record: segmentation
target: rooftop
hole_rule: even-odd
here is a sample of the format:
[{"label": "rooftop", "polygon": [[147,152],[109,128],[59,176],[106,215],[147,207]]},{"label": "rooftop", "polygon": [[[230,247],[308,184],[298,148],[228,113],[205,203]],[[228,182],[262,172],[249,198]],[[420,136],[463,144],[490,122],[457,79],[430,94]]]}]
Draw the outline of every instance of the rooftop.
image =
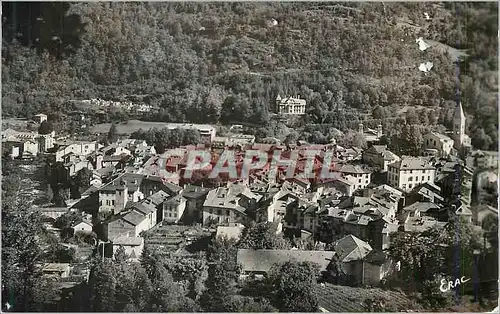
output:
[{"label": "rooftop", "polygon": [[330,251],[313,251],[291,250],[261,250],[239,249],[237,255],[237,260],[243,267],[242,271],[261,272],[268,272],[275,263],[287,262],[291,261],[300,262],[312,262],[319,265],[321,271],[324,271],[331,262],[336,252]]},{"label": "rooftop", "polygon": [[440,207],[439,206],[431,202],[416,202],[412,204],[403,208],[404,211],[408,211],[412,212],[417,211],[424,212],[424,213],[432,209],[438,209],[439,211]]},{"label": "rooftop", "polygon": [[392,164],[391,165],[391,166],[401,170],[420,170],[435,169],[431,164],[428,159],[423,158],[411,157],[404,157],[399,161]]},{"label": "rooftop", "polygon": [[352,235],[349,235],[341,239],[336,242],[334,247],[340,261],[345,263],[349,262],[363,259],[372,250],[371,246],[367,243],[356,237]]},{"label": "rooftop", "polygon": [[449,137],[443,134],[435,132],[430,132],[430,134],[439,138],[439,140],[453,142],[453,140]]},{"label": "rooftop", "polygon": [[404,231],[407,232],[423,232],[433,227],[445,227],[443,226],[447,224],[444,222],[438,222],[435,218],[431,217],[424,216],[420,217],[408,217],[404,225]]}]

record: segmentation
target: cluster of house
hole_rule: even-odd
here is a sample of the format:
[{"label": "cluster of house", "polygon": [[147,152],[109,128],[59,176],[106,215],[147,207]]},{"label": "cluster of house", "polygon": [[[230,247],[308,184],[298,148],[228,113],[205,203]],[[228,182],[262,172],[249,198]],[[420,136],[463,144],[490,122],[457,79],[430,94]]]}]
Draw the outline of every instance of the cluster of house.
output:
[{"label": "cluster of house", "polygon": [[150,112],[153,108],[152,106],[143,104],[135,104],[131,102],[124,102],[108,101],[100,99],[92,99],[90,100],[82,100],[81,102],[100,108],[104,108],[115,107],[130,111],[145,112]]},{"label": "cluster of house", "polygon": [[[473,168],[454,155],[456,150],[444,136],[431,133],[426,139],[438,153],[419,157],[399,156],[388,150],[387,146],[377,144],[377,139],[381,137],[381,129],[365,131],[361,125],[359,131],[368,137],[371,146],[364,150],[355,147],[345,148],[333,143],[326,145],[281,145],[256,143],[254,138],[243,135],[222,139],[211,136],[211,144],[180,146],[175,156],[157,154],[154,148],[142,140],[126,139],[104,146],[94,142],[69,141],[56,143],[55,161],[63,165],[69,177],[74,177],[83,167],[92,171],[90,186],[79,199],[69,200],[61,212],[80,211],[93,214],[94,225],[85,221],[98,236],[103,256],[112,256],[122,246],[131,259],[139,259],[144,246],[144,233],[159,224],[199,224],[209,228],[216,228],[217,233],[238,238],[244,225],[252,221],[275,223],[277,232],[331,244],[333,251],[269,250],[239,250],[238,257],[245,275],[258,275],[267,272],[273,263],[286,260],[313,261],[320,265],[324,274],[339,283],[375,285],[393,270],[398,261],[391,261],[385,252],[390,246],[391,234],[398,231],[419,233],[433,227],[442,228],[451,217],[458,216],[469,222],[479,224],[488,214],[499,215],[490,208],[480,215],[470,210]],[[272,156],[274,151],[298,152],[297,168],[303,170],[302,158],[307,150],[333,151],[337,176],[330,180],[310,180],[297,176],[290,178],[282,175],[286,169],[278,171],[276,179],[269,179],[266,166],[251,173],[247,180],[220,180],[215,186],[197,185],[182,181],[182,175],[172,177],[168,174],[185,172],[189,151],[201,149],[209,151],[214,155],[213,165],[224,150],[236,151],[242,155],[249,150],[259,150]],[[459,130],[454,143],[469,145]],[[320,169],[321,155],[314,158],[313,169]],[[476,158],[483,158],[485,154],[476,153]]]},{"label": "cluster of house", "polygon": [[[54,146],[55,136],[55,130],[48,134],[40,134],[36,132],[21,132],[9,128],[2,131],[2,149],[6,155],[7,155],[11,158],[17,158],[30,159],[35,157],[40,153],[46,152]],[[32,119],[34,122],[40,124],[48,119],[46,114],[37,114]]]}]

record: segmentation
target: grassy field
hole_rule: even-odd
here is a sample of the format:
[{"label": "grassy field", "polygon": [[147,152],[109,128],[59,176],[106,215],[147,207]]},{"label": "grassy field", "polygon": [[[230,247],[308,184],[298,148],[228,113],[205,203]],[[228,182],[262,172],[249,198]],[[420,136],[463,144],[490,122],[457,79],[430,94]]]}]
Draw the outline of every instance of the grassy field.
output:
[{"label": "grassy field", "polygon": [[[153,128],[157,128],[159,129],[167,127],[169,125],[175,125],[175,123],[155,122],[151,122],[136,120],[130,120],[117,124],[117,134],[128,135],[132,133],[141,129],[146,130]],[[110,122],[96,125],[91,128],[90,132],[94,134],[100,134],[107,133],[111,126]],[[180,125],[184,123],[179,123]]]}]

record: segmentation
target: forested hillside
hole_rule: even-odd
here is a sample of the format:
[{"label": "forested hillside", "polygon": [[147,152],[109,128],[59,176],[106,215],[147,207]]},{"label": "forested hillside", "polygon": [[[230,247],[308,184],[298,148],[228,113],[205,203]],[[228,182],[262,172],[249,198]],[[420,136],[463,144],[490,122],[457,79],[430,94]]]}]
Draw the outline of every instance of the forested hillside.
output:
[{"label": "forested hillside", "polygon": [[[421,124],[422,131],[442,125],[450,127],[451,113],[459,97],[468,116],[468,131],[477,149],[496,149],[498,140],[497,97],[498,11],[496,3],[281,3],[188,3],[28,3],[4,3],[2,62],[2,110],[4,116],[29,116],[41,110],[59,111],[64,114],[67,100],[98,98],[119,100],[131,95],[142,95],[141,101],[161,108],[159,113],[146,118],[157,121],[220,123],[247,121],[263,126],[265,135],[273,136],[268,113],[277,95],[299,95],[308,101],[308,115],[297,127],[308,125],[306,135],[325,138],[333,127],[344,131],[362,120],[368,126],[382,123],[392,136],[398,123]],[[442,44],[420,52],[415,40],[419,37]],[[446,47],[467,50],[459,63],[446,51]],[[418,71],[418,64],[429,61],[435,64],[428,74]]]}]

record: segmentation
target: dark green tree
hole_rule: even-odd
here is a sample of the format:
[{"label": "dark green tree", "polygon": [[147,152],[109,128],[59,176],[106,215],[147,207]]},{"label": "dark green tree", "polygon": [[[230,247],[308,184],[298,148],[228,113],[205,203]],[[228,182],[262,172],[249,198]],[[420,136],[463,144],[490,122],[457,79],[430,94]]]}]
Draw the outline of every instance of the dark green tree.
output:
[{"label": "dark green tree", "polygon": [[289,240],[285,238],[280,234],[276,234],[276,224],[268,222],[261,222],[263,223],[252,224],[244,230],[238,245],[240,248],[257,250],[258,249],[291,249],[291,244]]},{"label": "dark green tree", "polygon": [[118,139],[118,137],[117,128],[115,124],[112,124],[108,132],[107,139],[109,143],[113,143],[117,141]]},{"label": "dark green tree", "polygon": [[52,124],[50,121],[46,120],[41,123],[38,129],[38,133],[43,135],[48,134],[50,134],[54,129]]},{"label": "dark green tree", "polygon": [[319,271],[318,265],[307,262],[296,263],[292,262],[284,262],[286,263],[277,264],[272,267],[269,279],[273,286],[275,291],[275,303],[280,311],[287,312],[317,312],[318,308],[318,300],[316,292],[317,278]]}]

